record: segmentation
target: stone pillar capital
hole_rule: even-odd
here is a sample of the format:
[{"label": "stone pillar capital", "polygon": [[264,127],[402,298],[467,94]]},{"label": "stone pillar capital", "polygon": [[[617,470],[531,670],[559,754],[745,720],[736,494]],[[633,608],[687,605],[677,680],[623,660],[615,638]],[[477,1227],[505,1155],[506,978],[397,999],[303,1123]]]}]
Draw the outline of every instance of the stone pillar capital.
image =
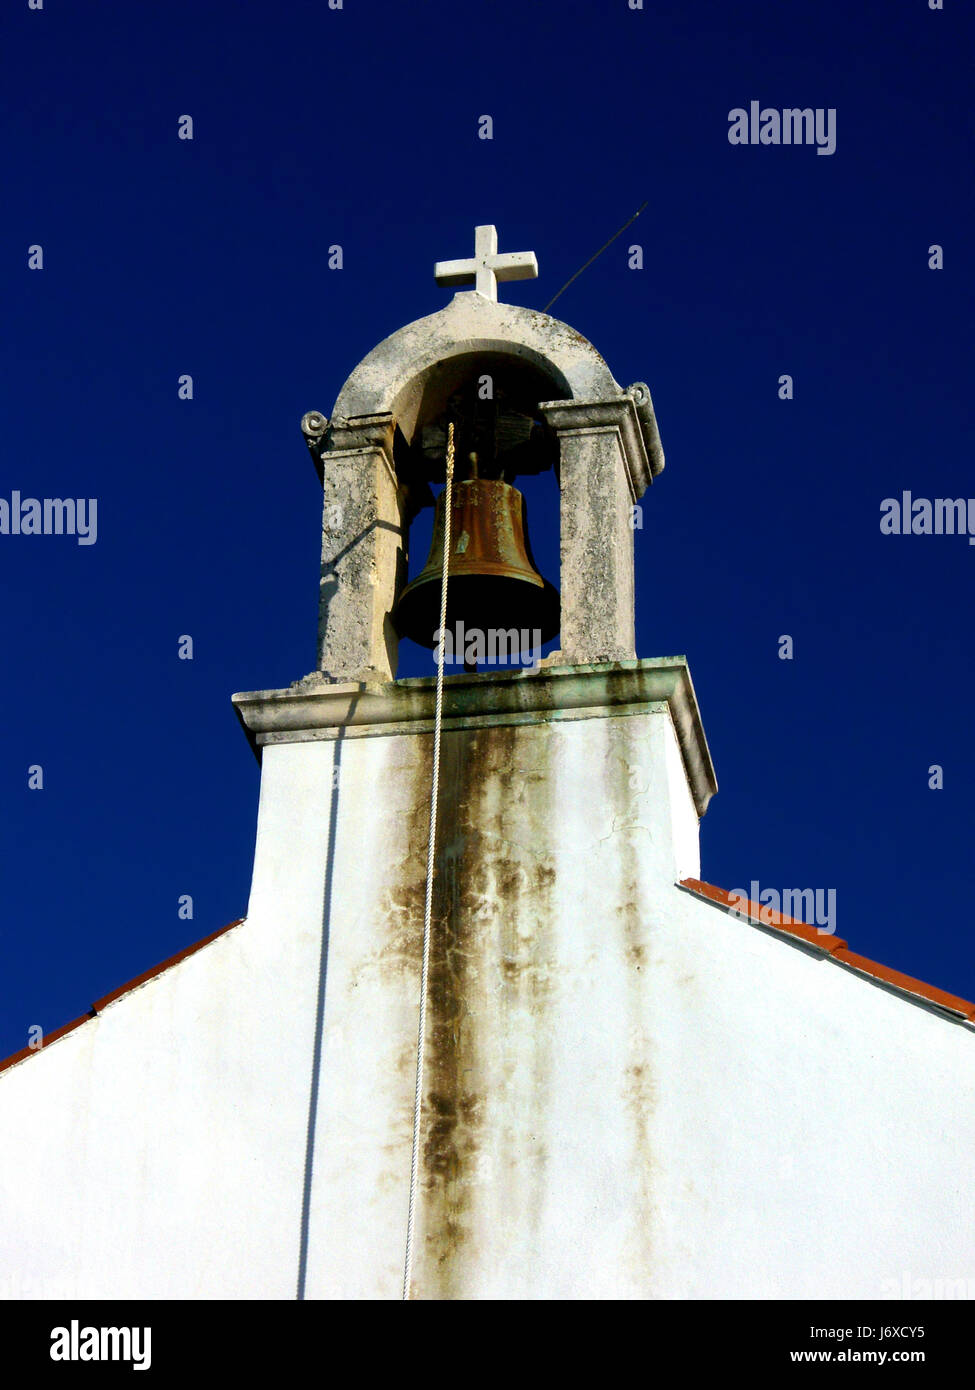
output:
[{"label": "stone pillar capital", "polygon": [[590,400],[552,401],[539,403],[539,411],[549,425],[559,436],[589,434],[610,431],[617,431],[629,489],[634,501],[638,500],[663,467],[664,459],[648,387],[638,382],[621,396]]},{"label": "stone pillar capital", "polygon": [[322,469],[326,468],[328,459],[347,458],[356,455],[381,457],[395,486],[396,477],[393,459],[393,441],[395,422],[391,412],[384,412],[347,419],[333,419],[327,431],[321,456]]},{"label": "stone pillar capital", "polygon": [[391,453],[394,427],[394,417],[390,411],[344,419],[335,418],[331,421],[328,432],[327,451],[381,448]]}]

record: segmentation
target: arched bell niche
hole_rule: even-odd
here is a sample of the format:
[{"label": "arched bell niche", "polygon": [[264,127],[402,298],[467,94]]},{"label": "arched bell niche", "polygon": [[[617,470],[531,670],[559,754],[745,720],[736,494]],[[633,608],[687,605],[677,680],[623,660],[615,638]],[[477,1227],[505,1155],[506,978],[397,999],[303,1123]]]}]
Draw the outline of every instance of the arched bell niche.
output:
[{"label": "arched bell niche", "polygon": [[[550,470],[559,483],[559,577],[552,576],[561,592],[560,660],[571,662],[617,661],[633,658],[633,540],[630,508],[664,463],[648,389],[641,385],[622,390],[593,346],[568,325],[535,311],[492,301],[475,292],[461,292],[440,312],[405,326],[378,345],[360,363],[340,391],[330,422],[319,415],[305,433],[322,473],[324,498],[318,670],[329,680],[391,680],[397,669],[396,604],[408,582],[409,525],[433,500],[433,487],[442,480],[446,422],[459,401],[475,402],[474,435],[493,415],[495,436],[500,419],[505,464],[514,476],[537,476]],[[486,377],[493,399],[477,397]]]}]

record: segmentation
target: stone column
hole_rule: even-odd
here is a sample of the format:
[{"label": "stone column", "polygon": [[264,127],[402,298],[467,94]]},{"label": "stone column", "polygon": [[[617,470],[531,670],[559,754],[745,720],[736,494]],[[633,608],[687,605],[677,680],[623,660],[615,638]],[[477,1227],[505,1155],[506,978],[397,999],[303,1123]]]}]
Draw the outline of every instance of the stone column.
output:
[{"label": "stone column", "polygon": [[636,657],[634,623],[634,545],[631,509],[651,480],[651,468],[636,402],[630,394],[596,401],[556,401],[539,404],[540,411],[559,437],[560,454],[561,524],[561,662],[576,664],[632,660]]},{"label": "stone column", "polygon": [[323,530],[318,642],[318,669],[331,681],[388,681],[395,678],[398,643],[390,618],[401,570],[405,571],[405,542],[400,493],[392,457],[393,415],[385,413],[332,422],[321,458],[323,473]]}]

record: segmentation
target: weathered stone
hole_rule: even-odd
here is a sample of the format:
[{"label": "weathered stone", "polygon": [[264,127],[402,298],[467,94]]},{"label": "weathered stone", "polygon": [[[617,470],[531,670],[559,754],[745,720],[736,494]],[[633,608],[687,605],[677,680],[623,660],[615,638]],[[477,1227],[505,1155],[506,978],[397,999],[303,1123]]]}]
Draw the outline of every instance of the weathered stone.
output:
[{"label": "weathered stone", "polygon": [[533,252],[498,254],[498,240],[496,228],[492,224],[475,227],[475,252],[473,258],[436,263],[434,273],[437,283],[446,286],[475,283],[477,293],[496,303],[498,282],[536,278],[538,274],[538,264]]},{"label": "weathered stone", "polygon": [[632,504],[664,465],[649,389],[639,382],[623,391],[594,347],[567,325],[546,315],[467,292],[457,294],[444,309],[396,331],[363,359],[340,391],[327,431],[318,412],[305,417],[302,430],[324,478],[326,522],[338,502],[345,509],[343,526],[324,535],[319,667],[332,681],[388,679],[396,670],[396,640],[390,618],[406,576],[407,518],[413,503],[396,474],[393,453],[394,432],[405,442],[444,410],[450,395],[475,372],[502,366],[517,373],[559,439],[562,552],[561,594],[564,661],[569,663],[634,659]]},{"label": "weathered stone", "polygon": [[392,461],[392,415],[378,413],[331,428],[328,452],[323,457],[323,528],[319,615],[319,669],[333,680],[389,680],[395,675],[398,643],[390,618],[397,588],[405,578],[405,554],[400,493]]},{"label": "weathered stone", "polygon": [[631,508],[650,480],[650,467],[634,401],[628,395],[609,400],[541,403],[539,410],[558,434],[560,447],[561,531],[561,650],[567,663],[625,661],[635,658],[633,529],[630,523]]},{"label": "weathered stone", "polygon": [[[697,814],[702,816],[717,786],[686,658],[673,657],[595,665],[550,665],[537,670],[448,676],[444,679],[443,729],[474,728],[548,720],[577,719],[644,712],[663,703],[668,707]],[[406,733],[430,733],[434,726],[436,678],[415,678],[384,684],[328,683],[317,672],[285,689],[235,694],[232,701],[256,753],[272,744]]]},{"label": "weathered stone", "polygon": [[[698,816],[716,787],[686,663],[681,659],[447,678],[439,785],[413,1298],[640,1296],[652,1279],[653,1064],[647,1022],[652,957],[676,880],[698,874]],[[307,1287],[310,1297],[395,1298],[400,1289],[409,1173],[436,681],[425,677],[372,687],[320,685],[235,696],[235,706],[263,760],[261,809],[249,917],[289,935],[313,930],[324,908],[327,956]],[[290,870],[295,838],[304,846],[317,827],[318,883]]]}]

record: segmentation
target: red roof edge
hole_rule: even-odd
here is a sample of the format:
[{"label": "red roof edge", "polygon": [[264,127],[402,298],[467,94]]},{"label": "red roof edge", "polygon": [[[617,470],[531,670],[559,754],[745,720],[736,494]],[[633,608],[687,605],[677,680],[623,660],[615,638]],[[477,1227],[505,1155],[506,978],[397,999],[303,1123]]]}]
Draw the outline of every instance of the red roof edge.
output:
[{"label": "red roof edge", "polygon": [[941,1007],[961,1015],[970,1021],[975,1023],[975,1004],[910,976],[848,950],[841,950],[834,954],[834,959],[856,971],[872,976],[901,990],[937,1004]]},{"label": "red roof edge", "polygon": [[192,955],[246,920],[242,916],[189,946],[95,1001],[88,1013],[44,1035],[35,1046],[28,1046],[0,1061],[0,1072],[12,1067],[21,1061],[35,1055],[49,1045],[98,1015],[107,1005]]},{"label": "red roof edge", "polygon": [[45,1047],[88,1021],[95,1016],[94,1009],[86,1014],[62,1026],[41,1038],[35,1046],[28,1046],[0,1061],[0,1073],[31,1056],[35,1055]]},{"label": "red roof edge", "polygon": [[95,1014],[101,1013],[109,1004],[185,959],[242,923],[245,919],[239,918],[184,949],[95,1001],[92,1007]]},{"label": "red roof edge", "polygon": [[681,880],[681,885],[722,906],[733,910],[738,917],[766,927],[774,927],[800,939],[830,954],[847,947],[846,941],[816,927],[800,922],[774,910],[766,904],[758,904],[710,884],[694,879]]},{"label": "red roof edge", "polygon": [[696,879],[688,878],[680,882],[680,886],[722,907],[735,909],[737,915],[756,924],[772,928],[816,946],[833,960],[861,974],[869,976],[917,998],[924,999],[975,1024],[975,1003],[949,993],[849,950],[846,941],[773,911],[770,907],[747,901],[720,888]]}]

